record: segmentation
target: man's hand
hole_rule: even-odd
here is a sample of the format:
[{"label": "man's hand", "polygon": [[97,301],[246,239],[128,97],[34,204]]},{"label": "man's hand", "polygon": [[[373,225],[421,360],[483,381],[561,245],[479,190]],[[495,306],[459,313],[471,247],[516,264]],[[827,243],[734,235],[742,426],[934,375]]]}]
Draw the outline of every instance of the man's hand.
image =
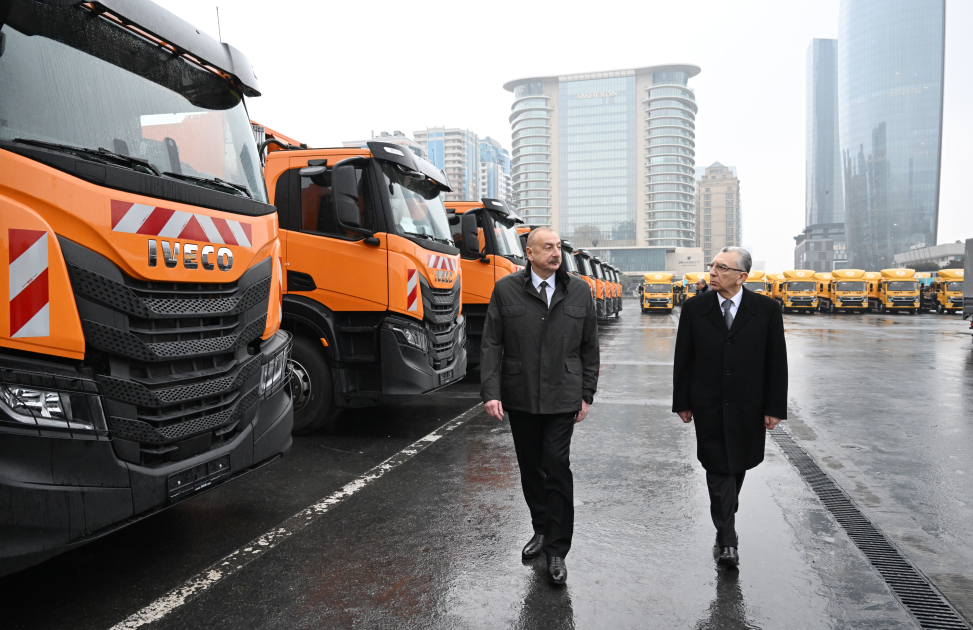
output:
[{"label": "man's hand", "polygon": [[579,423],[584,420],[588,413],[589,409],[589,405],[586,401],[582,401],[582,408],[577,414],[575,418],[574,423]]},{"label": "man's hand", "polygon": [[490,400],[485,403],[485,407],[488,415],[502,422],[504,414],[501,401],[499,400]]},{"label": "man's hand", "polygon": [[677,412],[680,418],[684,423],[688,423],[692,422],[693,418],[692,411],[689,410]]},{"label": "man's hand", "polygon": [[769,415],[765,415],[764,420],[765,425],[766,429],[771,430],[775,428],[781,421],[781,419]]}]

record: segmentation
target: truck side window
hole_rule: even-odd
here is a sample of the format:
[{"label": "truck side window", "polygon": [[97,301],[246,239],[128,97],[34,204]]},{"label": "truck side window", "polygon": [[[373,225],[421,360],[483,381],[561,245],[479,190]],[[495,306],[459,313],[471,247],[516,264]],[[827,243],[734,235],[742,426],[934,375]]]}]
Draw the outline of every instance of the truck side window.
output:
[{"label": "truck side window", "polygon": [[[300,231],[353,240],[359,240],[365,237],[361,234],[341,229],[338,225],[331,186],[331,173],[330,168],[326,173],[314,178],[300,177]],[[375,211],[368,188],[364,168],[355,168],[358,184],[359,210],[361,214],[361,226],[366,229],[375,230]]]}]

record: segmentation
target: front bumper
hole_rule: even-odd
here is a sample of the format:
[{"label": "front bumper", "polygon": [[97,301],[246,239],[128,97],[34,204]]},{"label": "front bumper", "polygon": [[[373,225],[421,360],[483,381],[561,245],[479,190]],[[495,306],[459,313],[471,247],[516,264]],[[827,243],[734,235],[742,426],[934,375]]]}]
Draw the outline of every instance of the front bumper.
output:
[{"label": "front bumper", "polygon": [[[429,356],[430,350],[421,350],[401,342],[392,330],[383,327],[380,331],[382,384],[381,404],[392,404],[404,402],[463,379],[466,375],[468,359],[466,347],[466,319],[460,315],[453,330],[454,339],[453,356],[451,361],[437,369],[432,366]],[[462,340],[455,341],[460,335]]]},{"label": "front bumper", "polygon": [[[4,434],[0,440],[0,577],[20,570],[74,547],[91,541],[254,470],[288,451],[292,443],[293,407],[289,389],[285,387],[267,398],[258,398],[248,425],[231,440],[212,450],[180,461],[154,467],[147,467],[123,461],[116,456],[111,436],[99,439],[73,439],[68,436]],[[176,478],[185,479],[188,470],[198,478],[193,490],[171,497]],[[210,473],[202,478],[199,471]],[[227,469],[217,468],[217,462]]]}]

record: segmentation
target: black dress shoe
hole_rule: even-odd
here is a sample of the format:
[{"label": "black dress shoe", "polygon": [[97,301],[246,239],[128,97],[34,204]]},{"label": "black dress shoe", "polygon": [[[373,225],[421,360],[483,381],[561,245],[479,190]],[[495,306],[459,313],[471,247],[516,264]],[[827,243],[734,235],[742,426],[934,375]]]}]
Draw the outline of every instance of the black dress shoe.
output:
[{"label": "black dress shoe", "polygon": [[544,544],[544,535],[536,533],[534,535],[522,550],[522,559],[531,559],[537,557],[542,552]]},{"label": "black dress shoe", "polygon": [[557,585],[562,585],[566,583],[567,575],[567,571],[564,558],[556,556],[548,556],[548,575],[551,583]]},{"label": "black dress shoe", "polygon": [[723,547],[723,548],[718,560],[718,564],[729,567],[737,567],[740,562],[738,551],[736,547]]}]

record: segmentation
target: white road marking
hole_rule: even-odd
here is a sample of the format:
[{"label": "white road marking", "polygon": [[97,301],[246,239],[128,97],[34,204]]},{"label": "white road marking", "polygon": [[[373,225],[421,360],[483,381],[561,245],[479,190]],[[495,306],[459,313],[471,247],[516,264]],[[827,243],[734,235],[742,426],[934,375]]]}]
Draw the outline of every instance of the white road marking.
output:
[{"label": "white road marking", "polygon": [[482,402],[438,428],[347,484],[339,490],[290,517],[278,526],[229,554],[167,594],[151,603],[111,628],[111,630],[129,630],[158,621],[206,590],[238,572],[253,560],[305,528],[336,505],[355,494],[366,486],[407,461],[426,448],[466,422],[482,409]]}]

